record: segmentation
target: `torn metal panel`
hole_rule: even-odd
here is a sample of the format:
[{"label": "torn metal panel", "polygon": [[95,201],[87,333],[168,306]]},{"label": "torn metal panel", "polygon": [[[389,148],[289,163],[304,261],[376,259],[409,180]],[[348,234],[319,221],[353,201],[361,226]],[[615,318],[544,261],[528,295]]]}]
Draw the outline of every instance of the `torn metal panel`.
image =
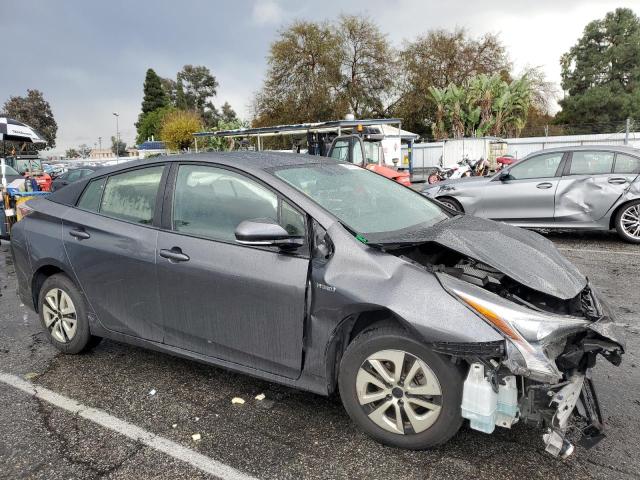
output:
[{"label": "torn metal panel", "polygon": [[[383,238],[386,243],[406,243],[433,242],[493,267],[519,283],[535,290],[562,299],[574,298],[587,285],[587,280],[556,248],[552,242],[536,233],[507,225],[490,221],[476,217],[464,215],[453,218],[431,227],[414,231],[399,238]],[[372,235],[369,240],[375,244],[379,239]]]}]

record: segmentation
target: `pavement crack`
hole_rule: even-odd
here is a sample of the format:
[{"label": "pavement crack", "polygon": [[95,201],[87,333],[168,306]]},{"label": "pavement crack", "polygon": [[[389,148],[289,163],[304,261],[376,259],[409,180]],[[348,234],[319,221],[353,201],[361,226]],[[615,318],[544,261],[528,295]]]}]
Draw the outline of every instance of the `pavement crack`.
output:
[{"label": "pavement crack", "polygon": [[37,409],[44,427],[51,436],[56,442],[56,449],[61,457],[71,464],[82,467],[90,472],[92,478],[98,479],[103,478],[118,470],[145,446],[139,442],[135,442],[133,450],[127,455],[115,463],[105,468],[94,465],[91,460],[83,460],[73,453],[72,448],[77,442],[77,439],[84,435],[79,425],[79,412],[71,414],[73,421],[73,432],[76,440],[71,440],[56,428],[52,421],[53,408],[47,406],[46,402],[34,396],[37,403]]}]

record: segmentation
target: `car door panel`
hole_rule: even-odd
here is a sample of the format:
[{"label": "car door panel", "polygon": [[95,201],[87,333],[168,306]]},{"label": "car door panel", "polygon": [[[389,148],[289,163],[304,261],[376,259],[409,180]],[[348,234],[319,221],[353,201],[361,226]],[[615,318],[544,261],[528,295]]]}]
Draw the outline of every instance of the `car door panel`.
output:
[{"label": "car door panel", "polygon": [[478,211],[482,217],[524,224],[553,222],[555,195],[559,180],[558,174],[561,169],[564,157],[564,153],[549,153],[536,156],[520,161],[504,172],[505,177],[497,175],[483,190],[480,195]]},{"label": "car door panel", "polygon": [[65,248],[69,259],[79,283],[102,325],[110,330],[158,342],[162,341],[162,320],[158,294],[155,261],[156,252],[157,230],[106,217],[77,209],[70,209],[68,215],[63,221],[63,236]]},{"label": "car door panel", "polygon": [[174,166],[163,210],[163,226],[168,230],[159,232],[157,266],[167,344],[257,369],[294,378],[301,372],[307,278],[309,262],[306,247],[292,253],[284,253],[273,247],[254,247],[236,243],[234,232],[239,223],[252,218],[279,217],[281,224],[290,234],[305,235],[305,217],[298,212],[298,222],[293,220],[296,210],[259,182],[231,169],[208,165],[184,164]]},{"label": "car door panel", "polygon": [[624,174],[613,173],[614,153],[603,151],[574,151],[569,159],[556,193],[556,207],[554,217],[556,222],[562,223],[586,225],[596,222],[603,217],[620,197],[630,183]]},{"label": "car door panel", "polygon": [[157,250],[171,250],[177,247],[190,259],[182,262],[158,257],[158,272],[165,319],[165,343],[171,345],[258,369],[295,378],[301,370],[303,325],[305,314],[305,296],[308,259],[266,250],[196,238],[169,232],[160,232]]}]

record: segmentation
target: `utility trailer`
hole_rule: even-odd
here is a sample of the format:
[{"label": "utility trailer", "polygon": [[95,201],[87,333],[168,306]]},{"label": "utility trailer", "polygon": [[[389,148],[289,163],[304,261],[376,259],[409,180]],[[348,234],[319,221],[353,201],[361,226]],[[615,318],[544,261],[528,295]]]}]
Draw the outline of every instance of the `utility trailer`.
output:
[{"label": "utility trailer", "polygon": [[[331,157],[357,164],[409,186],[412,169],[412,146],[418,135],[402,129],[402,119],[367,119],[357,120],[349,118],[343,120],[252,128],[245,128],[212,132],[199,132],[194,134],[197,153],[199,149],[198,141],[208,137],[240,139],[252,148],[259,151],[263,150],[265,138],[286,136],[291,139],[292,152]],[[403,145],[407,149],[403,156]]]}]

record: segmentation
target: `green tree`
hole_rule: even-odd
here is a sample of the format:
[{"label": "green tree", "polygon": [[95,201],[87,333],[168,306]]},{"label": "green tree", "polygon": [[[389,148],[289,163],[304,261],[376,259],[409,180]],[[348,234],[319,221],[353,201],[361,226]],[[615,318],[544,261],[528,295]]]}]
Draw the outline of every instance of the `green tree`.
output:
[{"label": "green tree", "polygon": [[116,157],[121,157],[126,155],[126,152],[127,144],[121,140],[117,141],[115,136],[112,136],[111,139],[111,151],[113,152]]},{"label": "green tree", "polygon": [[163,120],[167,114],[175,110],[173,106],[167,106],[169,107],[160,108],[146,114],[143,118],[137,129],[138,133],[136,141],[138,145],[152,138],[159,138]]},{"label": "green tree", "polygon": [[65,153],[65,157],[68,158],[72,159],[79,158],[81,157],[80,153],[75,149],[73,148],[69,148],[71,149],[67,149]]},{"label": "green tree", "polygon": [[146,73],[145,79],[143,87],[142,115],[146,114],[160,108],[166,107],[169,103],[167,95],[163,87],[162,80],[153,69],[149,68]]},{"label": "green tree", "polygon": [[[216,125],[219,118],[219,114],[213,103],[213,99],[217,93],[218,82],[207,67],[203,66],[185,65],[181,71],[177,74],[177,79],[180,83],[184,93],[184,101],[180,100],[180,104],[178,108],[186,108],[195,110],[201,117],[206,127],[211,127]],[[176,100],[177,104],[180,93],[178,89]]]},{"label": "green tree", "polygon": [[562,108],[556,117],[557,122],[576,126],[573,132],[606,132],[619,125],[628,117],[640,118],[640,18],[629,8],[619,8],[600,19],[594,20],[585,27],[583,35],[573,47],[561,57],[562,77],[562,86],[567,96],[559,102]]},{"label": "green tree", "polygon": [[500,136],[517,136],[524,126],[534,97],[534,85],[526,74],[508,83],[497,74],[491,76],[479,75],[471,78],[461,85],[451,84],[444,88],[431,87],[431,96],[436,106],[435,119],[431,130],[436,138],[460,138],[464,136],[474,136],[479,137],[487,135]]},{"label": "green tree", "polygon": [[[218,129],[222,129],[222,124],[230,124],[235,122],[239,123],[236,112],[234,110],[228,102],[225,102],[221,108],[220,120],[218,125]],[[228,129],[230,127],[224,127]],[[238,127],[232,127],[235,128],[240,128]]]},{"label": "green tree", "polygon": [[398,99],[391,109],[393,115],[404,119],[403,125],[409,130],[425,135],[430,135],[432,125],[436,119],[437,106],[430,92],[431,87],[443,89],[452,83],[459,86],[474,76],[482,74],[492,75],[497,74],[504,80],[509,80],[511,66],[504,46],[497,36],[489,34],[479,38],[470,38],[462,28],[452,32],[444,30],[431,31],[413,41],[405,43],[400,53],[400,68],[401,76]]},{"label": "green tree", "polygon": [[346,105],[342,110],[336,108],[338,89],[341,79],[340,44],[340,40],[329,24],[304,21],[297,21],[280,33],[278,39],[271,44],[268,59],[268,71],[262,88],[256,95],[253,106],[254,112],[253,124],[257,126],[325,120],[344,115],[347,111]]},{"label": "green tree", "polygon": [[85,158],[89,157],[91,153],[92,149],[86,144],[82,144],[78,147],[77,151],[80,156],[80,157]]},{"label": "green tree", "polygon": [[164,116],[160,135],[161,139],[165,144],[169,150],[178,151],[186,150],[192,147],[194,143],[193,133],[200,131],[203,127],[201,119],[198,113],[194,111],[175,110]]},{"label": "green tree", "polygon": [[26,97],[12,96],[3,104],[3,109],[7,116],[13,118],[26,124],[33,128],[46,140],[47,144],[36,144],[36,149],[55,148],[57,131],[57,125],[49,102],[45,100],[41,91],[34,89],[28,89]]},{"label": "green tree", "polygon": [[161,84],[167,98],[169,105],[175,105],[176,101],[177,89],[177,82],[171,78],[160,78]]},{"label": "green tree", "polygon": [[385,109],[387,101],[393,95],[395,55],[386,37],[372,20],[361,15],[355,16],[342,15],[335,29],[335,33],[339,42],[339,53],[341,77],[339,88],[341,97],[348,105],[349,111],[359,118],[374,116],[380,117],[386,114]]}]

